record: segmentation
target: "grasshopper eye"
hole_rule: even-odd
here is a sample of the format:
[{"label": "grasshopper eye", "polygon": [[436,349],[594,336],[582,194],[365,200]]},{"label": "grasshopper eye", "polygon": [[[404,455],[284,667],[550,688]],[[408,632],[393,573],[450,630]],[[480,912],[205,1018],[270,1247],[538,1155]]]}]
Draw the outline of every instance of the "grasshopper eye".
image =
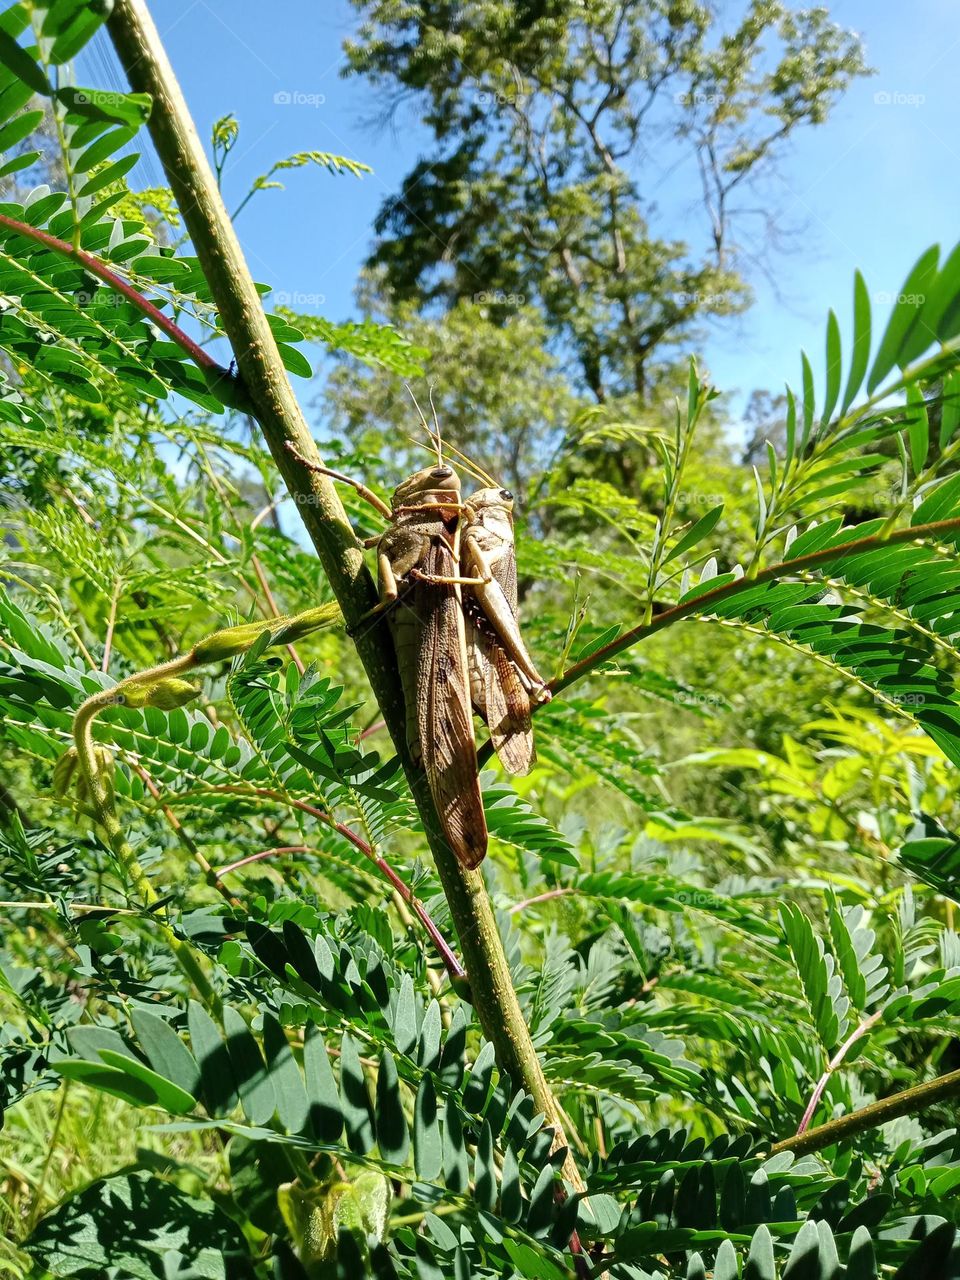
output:
[{"label": "grasshopper eye", "polygon": [[451,467],[444,465],[440,465],[432,470],[431,474],[434,478],[441,479],[448,479],[453,476],[453,471]]},{"label": "grasshopper eye", "polygon": [[513,501],[514,496],[510,490],[504,489],[500,489],[500,498],[505,501]]}]

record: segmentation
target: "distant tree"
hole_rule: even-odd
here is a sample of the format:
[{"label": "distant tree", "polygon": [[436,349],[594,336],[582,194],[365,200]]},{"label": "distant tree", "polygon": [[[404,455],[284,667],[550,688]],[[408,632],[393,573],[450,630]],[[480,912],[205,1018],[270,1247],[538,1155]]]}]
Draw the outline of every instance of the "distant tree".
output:
[{"label": "distant tree", "polygon": [[[391,109],[413,98],[436,142],[381,208],[371,263],[382,269],[393,296],[449,306],[467,298],[508,310],[518,294],[542,311],[549,331],[562,339],[580,380],[598,402],[627,392],[644,399],[651,385],[651,368],[704,319],[739,312],[750,302],[736,230],[756,243],[774,217],[758,186],[797,127],[822,123],[851,80],[866,73],[861,41],[832,22],[825,7],[797,11],[776,0],[751,0],[739,21],[723,22],[707,6],[687,0],[385,0],[352,0],[363,20],[355,38],[347,42],[348,73],[363,74],[387,90]],[[656,229],[651,179],[693,155],[699,170],[706,227],[704,252]],[[740,196],[753,186],[755,208],[743,208]]]}]

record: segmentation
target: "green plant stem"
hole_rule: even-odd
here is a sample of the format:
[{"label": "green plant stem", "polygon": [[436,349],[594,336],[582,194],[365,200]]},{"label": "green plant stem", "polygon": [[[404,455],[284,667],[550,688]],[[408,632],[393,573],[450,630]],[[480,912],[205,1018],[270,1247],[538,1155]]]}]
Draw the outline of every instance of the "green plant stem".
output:
[{"label": "green plant stem", "polygon": [[[558,677],[548,683],[547,688],[555,694],[564,690],[600,666],[639,642],[685,618],[710,612],[711,607],[765,583],[886,546],[910,541],[931,540],[960,534],[960,517],[948,520],[903,528],[888,534],[866,537],[771,565],[755,574],[753,578],[743,577],[704,593],[694,599],[665,610],[649,622],[644,622],[599,648],[568,668]],[[492,742],[488,740],[478,749],[478,761],[482,766],[493,754]],[[531,705],[534,714],[546,703]]]},{"label": "green plant stem", "polygon": [[70,1080],[66,1079],[63,1083],[61,1096],[59,1102],[52,1131],[49,1140],[45,1157],[36,1183],[34,1196],[27,1222],[27,1235],[32,1232],[42,1212],[46,1181],[56,1148],[66,1109],[70,1088]]},{"label": "green plant stem", "polygon": [[239,899],[235,897],[223,882],[196,843],[185,829],[170,807],[162,801],[160,792],[153,780],[140,763],[132,762],[131,766],[141,779],[147,789],[156,801],[165,818],[179,840],[194,859],[202,872],[207,884],[221,895],[234,910],[242,910],[242,905]]},{"label": "green plant stem", "polygon": [[698,422],[708,398],[708,388],[698,385],[697,399],[693,413],[685,424],[681,424],[678,411],[676,448],[668,486],[664,498],[664,507],[651,553],[648,571],[647,596],[643,619],[647,625],[652,619],[659,574],[671,529],[681,484]]},{"label": "green plant stem", "polygon": [[709,611],[710,607],[756,587],[761,584],[886,546],[911,541],[932,540],[960,533],[960,517],[928,524],[902,528],[891,533],[866,537],[816,551],[794,559],[776,563],[760,571],[752,578],[744,577],[718,587],[682,604],[667,609],[650,622],[633,628],[611,642],[602,646],[569,668],[548,686],[554,694],[566,688],[602,664],[651,635],[690,615]]},{"label": "green plant stem", "polygon": [[[144,0],[116,0],[108,21],[109,33],[132,88],[153,98],[149,129],[233,350],[246,394],[278,469],[297,506],[349,628],[355,627],[376,602],[376,591],[359,546],[332,481],[298,460],[321,464],[314,442],[293,392],[256,289],[182,93]],[[424,773],[413,766],[406,748],[402,693],[395,655],[385,625],[362,627],[354,642],[405,771],[458,932],[474,1005],[485,1035],[493,1043],[500,1068],[529,1093],[554,1129],[557,1146],[567,1146],[557,1105],[547,1083],[515,991],[491,904],[481,874],[462,869],[443,837]],[[569,1153],[563,1171],[577,1191],[584,1185]]]},{"label": "green plant stem", "polygon": [[73,728],[78,765],[94,817],[121,867],[126,881],[132,886],[144,907],[151,913],[164,940],[184,973],[193,984],[207,1008],[219,1016],[221,1005],[220,999],[190,945],[176,935],[158,908],[159,899],[128,840],[117,810],[110,780],[97,761],[93,725],[98,714],[108,706],[116,705],[124,688],[188,669],[194,662],[191,654],[173,659],[145,673],[139,673],[111,689],[93,695],[82,704],[74,718]]},{"label": "green plant stem", "polygon": [[821,1125],[773,1144],[769,1149],[770,1156],[790,1150],[798,1155],[820,1150],[900,1117],[913,1114],[960,1093],[960,1069],[905,1090]]}]

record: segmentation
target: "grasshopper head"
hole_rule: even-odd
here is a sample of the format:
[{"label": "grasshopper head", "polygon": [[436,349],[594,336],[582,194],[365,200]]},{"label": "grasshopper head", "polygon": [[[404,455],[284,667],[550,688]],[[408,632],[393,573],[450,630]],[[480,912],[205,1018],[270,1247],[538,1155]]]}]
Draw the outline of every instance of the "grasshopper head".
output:
[{"label": "grasshopper head", "polygon": [[505,488],[493,487],[487,487],[477,491],[465,501],[467,519],[483,520],[484,516],[495,516],[505,514],[508,519],[512,520],[514,501],[513,494]]},{"label": "grasshopper head", "polygon": [[393,508],[414,506],[423,501],[439,502],[447,497],[457,505],[460,500],[461,480],[453,469],[444,463],[439,463],[422,470],[405,479],[394,491],[392,502]]}]

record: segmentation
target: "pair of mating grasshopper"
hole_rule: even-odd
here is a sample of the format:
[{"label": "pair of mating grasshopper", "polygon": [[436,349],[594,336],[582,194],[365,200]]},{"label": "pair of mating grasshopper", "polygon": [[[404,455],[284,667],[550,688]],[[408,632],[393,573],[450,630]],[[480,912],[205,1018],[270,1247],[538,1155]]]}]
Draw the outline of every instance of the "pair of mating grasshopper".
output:
[{"label": "pair of mating grasshopper", "polygon": [[487,830],[478,775],[472,707],[488,725],[499,759],[510,772],[527,774],[534,759],[531,719],[531,702],[549,700],[549,693],[524,644],[518,624],[516,563],[511,492],[491,484],[463,500],[459,475],[442,460],[439,433],[434,438],[437,463],[408,477],[396,488],[389,507],[359,482],[301,458],[310,468],[350,484],[390,522],[383,533],[363,543],[377,548],[380,603],[373,613],[386,611],[395,645],[405,701],[407,747],[414,762],[423,766],[447,841],[462,864],[474,869],[486,855]]}]

